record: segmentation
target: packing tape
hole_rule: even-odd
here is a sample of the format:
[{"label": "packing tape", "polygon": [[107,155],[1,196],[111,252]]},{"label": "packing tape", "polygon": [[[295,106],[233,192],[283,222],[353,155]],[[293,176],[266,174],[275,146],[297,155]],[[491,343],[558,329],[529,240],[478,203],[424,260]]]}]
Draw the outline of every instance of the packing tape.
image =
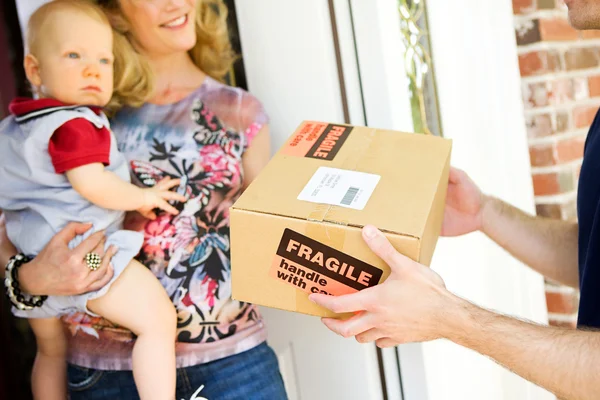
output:
[{"label": "packing tape", "polygon": [[[376,141],[374,140],[377,136],[375,135],[376,129],[372,129],[367,137],[367,146],[354,148],[354,151],[347,155],[345,159],[339,164],[338,168],[353,171],[355,171],[359,163],[370,151]],[[321,204],[317,204],[311,213],[310,213],[308,218],[314,221],[321,221],[326,222],[330,219],[326,218],[330,212],[334,212],[340,206]],[[348,221],[342,220],[340,218],[333,220],[334,223],[347,225]]]},{"label": "packing tape", "polygon": [[[347,226],[343,225],[335,226],[337,225],[329,223],[313,220],[307,222],[304,234],[309,237],[323,244],[337,249],[342,251],[345,243]],[[308,299],[308,295],[298,290],[296,293],[296,305],[297,309],[304,309],[308,306],[317,307]]]},{"label": "packing tape", "polygon": [[[333,222],[327,221],[327,215],[331,212],[335,212],[336,206],[327,204],[316,204],[307,217],[307,221],[305,235],[324,244],[342,251],[344,246],[348,222],[349,221],[338,218]],[[369,151],[373,144],[376,130],[373,128],[368,137],[368,145],[364,148],[357,148],[346,157],[337,167],[343,169],[354,171],[358,164]],[[306,293],[297,291],[296,296],[296,307],[305,309],[307,305],[312,305]],[[336,315],[339,317],[346,317],[353,314]]]}]

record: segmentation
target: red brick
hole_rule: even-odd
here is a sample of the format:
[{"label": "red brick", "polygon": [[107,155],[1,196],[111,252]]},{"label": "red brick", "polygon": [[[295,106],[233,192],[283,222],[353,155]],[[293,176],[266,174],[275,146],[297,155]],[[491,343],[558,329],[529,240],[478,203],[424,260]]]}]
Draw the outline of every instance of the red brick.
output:
[{"label": "red brick", "polygon": [[530,147],[530,161],[532,166],[547,166],[556,164],[555,147],[552,143],[551,145],[535,146]]},{"label": "red brick", "polygon": [[574,124],[576,128],[586,128],[590,126],[595,116],[598,111],[598,106],[584,106],[573,109],[573,116]]},{"label": "red brick", "polygon": [[564,111],[561,111],[556,113],[556,132],[564,132],[568,129],[570,128],[569,113],[568,113]]},{"label": "red brick", "polygon": [[551,91],[549,100],[550,104],[555,105],[563,104],[570,101],[574,99],[574,88],[572,80],[558,80],[551,83]]},{"label": "red brick", "polygon": [[567,314],[571,315],[576,313],[578,310],[579,301],[578,296],[576,292],[568,293],[562,293],[546,292],[546,300],[547,304],[548,312],[552,313]]},{"label": "red brick", "polygon": [[560,219],[562,218],[562,206],[559,204],[536,204],[536,215],[549,218]]},{"label": "red brick", "polygon": [[600,31],[598,30],[585,30],[580,32],[582,38],[585,39],[593,39],[600,38]]},{"label": "red brick", "polygon": [[[566,203],[550,204],[536,204],[536,213],[538,216],[542,216],[550,218],[566,220],[576,220],[576,214],[577,210],[576,203],[576,199],[572,199],[565,202]],[[563,285],[547,282],[546,283],[547,288],[558,288]]]},{"label": "red brick", "polygon": [[544,137],[552,135],[554,131],[550,114],[544,114],[542,115],[530,116],[526,118],[526,122],[527,132],[529,138],[535,138]]},{"label": "red brick", "polygon": [[554,0],[538,0],[537,3],[537,4],[538,9],[555,9],[556,7],[556,1]]},{"label": "red brick", "polygon": [[587,77],[577,77],[572,80],[573,86],[573,99],[577,101],[586,99],[590,97],[589,92],[589,85]]},{"label": "red brick", "polygon": [[559,54],[555,51],[547,51],[530,52],[519,56],[519,64],[521,76],[527,76],[544,74],[561,70]]},{"label": "red brick", "polygon": [[600,96],[600,76],[593,76],[588,78],[589,92],[589,96],[592,97]]},{"label": "red brick", "polygon": [[568,322],[562,321],[558,321],[550,319],[549,321],[549,325],[557,327],[568,328],[572,329],[576,329],[576,324],[577,326],[576,319],[575,319],[572,321]]},{"label": "red brick", "polygon": [[519,14],[529,12],[535,10],[534,1],[535,0],[513,0],[513,10],[515,14]]},{"label": "red brick", "polygon": [[539,24],[540,36],[543,41],[555,41],[576,40],[579,36],[577,31],[573,29],[567,20],[563,18],[556,18],[552,19],[540,19]]},{"label": "red brick", "polygon": [[533,181],[534,193],[536,196],[543,195],[549,195],[556,194],[560,193],[560,186],[558,180],[557,174],[552,173],[550,174],[538,174],[532,175]]},{"label": "red brick", "polygon": [[536,20],[531,20],[517,25],[515,30],[516,34],[517,45],[520,46],[536,43],[541,41],[541,35],[539,26],[539,22],[536,18]]},{"label": "red brick", "polygon": [[567,203],[561,205],[562,211],[562,219],[565,220],[577,221],[577,207],[576,200],[572,200]]},{"label": "red brick", "polygon": [[[558,105],[570,102],[575,99],[575,89],[574,80],[570,79],[564,79],[560,80],[555,80],[551,82],[543,82],[528,84],[523,87],[524,104],[527,108],[544,107],[550,105]],[[585,89],[585,96],[580,95],[581,98],[587,98],[587,81],[584,81]]]},{"label": "red brick", "polygon": [[535,196],[552,195],[563,193],[574,190],[575,186],[573,170],[564,170],[566,171],[537,174],[532,175],[534,192]]},{"label": "red brick", "polygon": [[598,55],[598,50],[594,48],[573,48],[565,52],[565,66],[567,70],[574,70],[592,68],[598,66],[599,62]]},{"label": "red brick", "polygon": [[551,89],[551,85],[547,82],[540,82],[538,83],[528,84],[523,87],[524,104],[526,108],[544,107],[550,104]]},{"label": "red brick", "polygon": [[563,163],[583,158],[583,150],[585,141],[585,137],[580,136],[558,142],[556,145],[556,153],[557,157],[556,161],[559,163]]}]

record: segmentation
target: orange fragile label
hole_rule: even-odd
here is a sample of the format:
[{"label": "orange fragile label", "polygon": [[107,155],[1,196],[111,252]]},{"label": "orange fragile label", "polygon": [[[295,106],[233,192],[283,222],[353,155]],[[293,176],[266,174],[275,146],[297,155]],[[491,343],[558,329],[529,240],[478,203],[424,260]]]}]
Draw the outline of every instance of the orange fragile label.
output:
[{"label": "orange fragile label", "polygon": [[341,125],[319,123],[317,122],[307,122],[297,131],[287,145],[282,149],[283,154],[299,157],[305,157],[329,160],[333,160],[335,156],[343,145],[348,136],[352,130],[352,127]]},{"label": "orange fragile label", "polygon": [[291,285],[307,293],[320,293],[332,295],[340,295],[354,293],[360,290],[377,285],[381,278],[383,271],[373,266],[314,240],[289,229],[285,230],[269,273],[270,277]]}]

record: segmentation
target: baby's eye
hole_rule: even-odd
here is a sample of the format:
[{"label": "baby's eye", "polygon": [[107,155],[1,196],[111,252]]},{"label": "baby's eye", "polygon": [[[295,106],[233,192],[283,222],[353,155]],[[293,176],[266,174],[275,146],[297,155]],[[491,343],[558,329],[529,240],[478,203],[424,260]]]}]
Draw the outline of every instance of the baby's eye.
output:
[{"label": "baby's eye", "polygon": [[80,55],[76,52],[69,52],[68,54],[67,52],[67,57],[72,59],[76,59],[80,58]]},{"label": "baby's eye", "polygon": [[112,61],[108,58],[101,58],[100,61],[101,64],[104,64],[109,65],[111,62]]}]

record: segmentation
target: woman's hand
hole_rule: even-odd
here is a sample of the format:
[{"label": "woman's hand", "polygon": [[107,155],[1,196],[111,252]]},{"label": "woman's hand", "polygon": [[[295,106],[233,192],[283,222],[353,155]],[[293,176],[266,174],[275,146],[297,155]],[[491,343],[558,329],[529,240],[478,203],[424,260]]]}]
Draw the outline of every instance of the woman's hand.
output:
[{"label": "woman's hand", "polygon": [[[68,244],[73,238],[86,232],[91,228],[92,224],[70,223],[54,237],[38,255],[31,261],[21,266],[18,271],[18,278],[22,291],[31,295],[53,295],[58,296],[75,295],[97,290],[101,288],[109,282],[114,273],[110,261],[117,250],[113,245],[104,253],[105,237],[103,230],[92,234],[75,248],[69,249]],[[0,250],[3,259],[16,254],[16,250],[7,238],[3,217],[0,222]],[[88,252],[95,252],[103,258],[100,268],[95,271],[90,271],[84,259]]]}]

